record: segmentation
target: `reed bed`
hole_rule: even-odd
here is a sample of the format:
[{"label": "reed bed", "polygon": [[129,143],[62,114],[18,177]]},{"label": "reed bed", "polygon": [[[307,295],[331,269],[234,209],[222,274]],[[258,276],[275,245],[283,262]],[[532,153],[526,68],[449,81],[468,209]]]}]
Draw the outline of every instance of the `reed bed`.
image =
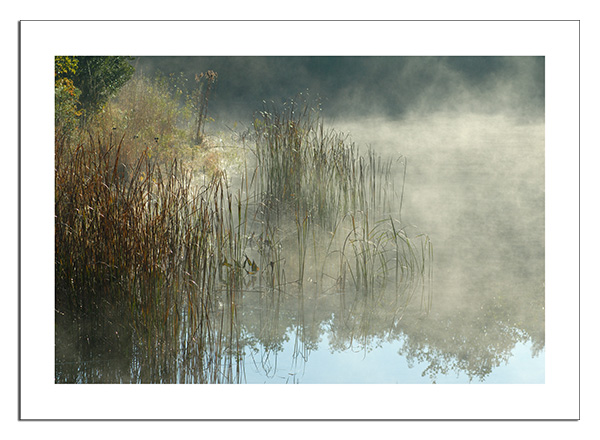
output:
[{"label": "reed bed", "polygon": [[[285,242],[286,235],[296,235],[296,243],[287,242],[298,251],[296,256],[285,256],[289,261],[297,261],[297,283],[303,284],[306,276],[307,255],[311,255],[316,278],[322,283],[325,277],[336,282],[336,288],[345,290],[348,279],[355,289],[367,293],[394,283],[398,292],[408,285],[415,285],[418,277],[422,285],[433,276],[429,268],[434,253],[429,238],[424,235],[410,239],[400,224],[406,164],[405,158],[384,159],[370,149],[363,156],[347,135],[326,129],[317,104],[312,108],[306,100],[292,100],[280,109],[267,107],[256,116],[254,124],[255,143],[252,151],[255,158],[254,193],[260,204],[259,217],[267,224],[276,221],[279,240]],[[340,260],[337,268],[327,263],[333,254]],[[400,191],[396,187],[397,176],[402,176]],[[431,298],[424,298],[423,305],[430,304]]]},{"label": "reed bed", "polygon": [[176,344],[184,327],[201,341],[210,308],[209,299],[204,293],[214,289],[219,256],[216,226],[220,221],[213,205],[222,191],[220,177],[215,177],[206,187],[196,188],[190,185],[191,175],[177,160],[160,165],[150,159],[144,151],[134,163],[128,164],[121,161],[123,149],[129,148],[123,135],[120,139],[90,135],[88,141],[71,148],[65,145],[59,146],[56,152],[55,253],[56,289],[56,310],[77,320],[94,322],[95,329],[106,325],[104,318],[116,309],[127,310],[128,323],[153,351],[161,340],[163,345]]},{"label": "reed bed", "polygon": [[[332,291],[343,293],[350,287],[357,294],[375,298],[391,290],[396,292],[394,306],[402,314],[421,287],[421,310],[430,310],[433,248],[427,236],[408,237],[400,220],[403,189],[396,191],[396,176],[404,174],[406,163],[403,159],[386,160],[371,151],[363,155],[346,135],[325,129],[320,112],[298,98],[278,109],[274,107],[260,111],[254,122],[251,147],[239,146],[239,156],[245,160],[248,148],[253,153],[233,183],[227,172],[218,166],[198,180],[193,157],[159,153],[161,141],[149,142],[152,133],[143,124],[142,112],[132,112],[129,119],[102,121],[88,127],[87,132],[72,143],[57,135],[55,149],[55,261],[57,326],[86,323],[84,339],[92,334],[103,335],[100,342],[116,337],[130,341],[131,380],[135,382],[158,382],[229,383],[243,380],[244,331],[240,319],[246,295],[257,293],[272,305],[295,292],[301,295],[307,285],[321,294]],[[195,142],[206,140],[202,122],[196,118],[191,125]],[[171,123],[160,135],[168,139],[182,139]],[[199,110],[205,115],[206,101],[200,100]],[[138,97],[137,88],[125,92]],[[176,119],[168,105],[170,122]]]}]

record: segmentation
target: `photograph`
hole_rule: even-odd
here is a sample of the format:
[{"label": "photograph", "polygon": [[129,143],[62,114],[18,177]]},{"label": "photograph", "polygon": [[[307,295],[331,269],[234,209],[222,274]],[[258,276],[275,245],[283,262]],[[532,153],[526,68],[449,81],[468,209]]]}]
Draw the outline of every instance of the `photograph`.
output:
[{"label": "photograph", "polygon": [[544,57],[392,57],[388,56],[196,57],[55,56],[55,267],[56,383],[382,383],[544,383],[544,73]]},{"label": "photograph", "polygon": [[429,20],[100,20],[25,20],[19,23],[18,276],[18,420],[55,421],[370,421],[577,420],[580,416],[580,351],[581,345],[580,308],[579,20]]}]

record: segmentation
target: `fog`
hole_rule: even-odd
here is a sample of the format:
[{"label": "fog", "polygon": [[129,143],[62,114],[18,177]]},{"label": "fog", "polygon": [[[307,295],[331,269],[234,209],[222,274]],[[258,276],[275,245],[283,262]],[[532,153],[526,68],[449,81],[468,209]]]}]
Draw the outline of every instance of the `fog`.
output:
[{"label": "fog", "polygon": [[[543,282],[544,228],[544,57],[144,57],[137,60],[138,71],[182,72],[188,76],[211,69],[219,73],[218,83],[210,103],[209,114],[224,125],[236,120],[249,125],[255,111],[260,110],[265,102],[282,103],[302,92],[321,99],[326,127],[347,133],[365,152],[368,147],[383,155],[403,155],[408,161],[403,220],[431,236],[436,246],[437,266],[447,259],[453,260],[453,268],[436,272],[436,284],[497,284],[497,277],[510,278],[512,284],[533,282],[539,291]],[[484,267],[476,266],[481,260],[490,262]]]},{"label": "fog", "polygon": [[249,119],[254,111],[261,109],[263,101],[280,103],[308,90],[311,95],[322,97],[325,115],[334,118],[357,118],[377,116],[386,116],[394,119],[412,114],[426,114],[441,112],[460,112],[492,114],[505,114],[524,122],[544,121],[544,57],[141,57],[136,62],[137,70],[147,73],[159,71],[167,74],[182,72],[191,79],[195,73],[210,70],[218,72],[219,82],[210,104],[213,115],[223,118]]},{"label": "fog", "polygon": [[[310,352],[356,350],[357,346],[366,352],[382,346],[402,364],[420,364],[431,382],[458,370],[483,381],[499,364],[508,363],[517,344],[527,344],[533,356],[539,356],[545,347],[544,150],[544,68],[544,57],[144,57],[136,59],[136,69],[145,74],[182,72],[191,81],[196,73],[215,70],[219,78],[209,104],[208,115],[216,120],[206,131],[250,127],[255,113],[266,103],[280,104],[301,93],[310,100],[320,98],[325,127],[349,134],[363,153],[370,149],[384,157],[403,157],[407,174],[396,175],[396,188],[403,188],[401,223],[412,236],[426,234],[433,244],[434,254],[432,279],[433,305],[426,320],[422,314],[399,316],[381,304],[394,304],[395,297],[371,303],[363,297],[313,291],[308,287],[294,295],[283,295],[270,302],[251,290],[244,299],[243,326],[254,350],[253,366],[259,365],[256,378],[247,358],[248,380],[277,382],[278,378],[303,382],[300,372],[310,369]],[[404,380],[399,370],[378,380],[387,383]],[[326,370],[339,361],[332,356],[314,367]],[[289,373],[277,370],[291,358],[295,359]],[[536,382],[545,381],[543,368],[532,373]],[[320,382],[327,373],[310,380]],[[308,257],[307,273],[313,270]]]},{"label": "fog", "polygon": [[519,289],[525,288],[543,295],[544,252],[544,124],[519,125],[504,116],[439,114],[433,117],[402,121],[374,120],[367,124],[353,122],[342,124],[345,129],[356,134],[357,143],[367,142],[376,150],[386,154],[404,154],[408,159],[403,220],[431,237],[436,249],[436,288],[440,300],[451,298],[453,304],[460,304],[463,308],[468,302],[459,296],[481,297],[489,291]]},{"label": "fog", "polygon": [[[302,92],[321,99],[325,126],[348,134],[364,152],[368,147],[384,156],[403,156],[407,162],[402,221],[414,234],[425,233],[431,238],[435,251],[433,283],[434,304],[424,346],[438,346],[457,357],[464,356],[465,346],[481,344],[480,335],[504,333],[507,328],[516,328],[532,341],[534,354],[539,354],[544,344],[544,57],[215,57],[211,58],[145,59],[140,67],[188,72],[212,69],[220,74],[211,110],[217,120],[250,122],[253,112],[262,108],[263,101],[280,103]],[[495,336],[483,344],[501,344],[501,337]],[[404,331],[418,341],[414,328],[407,326]],[[413,347],[415,359],[421,355]],[[460,339],[463,345],[451,346]]]}]

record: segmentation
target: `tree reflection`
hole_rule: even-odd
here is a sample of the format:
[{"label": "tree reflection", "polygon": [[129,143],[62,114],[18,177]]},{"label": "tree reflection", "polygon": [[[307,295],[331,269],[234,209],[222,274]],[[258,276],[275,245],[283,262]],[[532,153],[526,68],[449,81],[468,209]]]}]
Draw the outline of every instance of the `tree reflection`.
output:
[{"label": "tree reflection", "polygon": [[[503,300],[488,295],[468,306],[445,307],[441,301],[439,309],[426,314],[417,302],[403,308],[404,293],[389,289],[367,296],[363,292],[341,293],[328,293],[296,286],[284,291],[269,289],[245,292],[236,305],[218,298],[213,305],[210,322],[194,332],[183,329],[170,341],[165,335],[148,337],[136,333],[124,325],[117,326],[108,318],[92,322],[81,319],[74,324],[75,328],[64,328],[69,319],[58,319],[56,383],[242,383],[246,381],[245,369],[251,367],[267,380],[281,378],[280,363],[290,368],[286,382],[301,382],[303,369],[310,366],[310,355],[320,347],[323,340],[328,340],[331,354],[349,351],[368,353],[390,342],[401,341],[400,354],[410,365],[425,364],[422,375],[433,382],[445,376],[463,373],[471,380],[484,381],[494,369],[509,361],[516,344],[532,341],[532,356],[537,356],[544,346],[543,292],[533,295],[522,294]],[[69,339],[69,334],[78,336]]]}]

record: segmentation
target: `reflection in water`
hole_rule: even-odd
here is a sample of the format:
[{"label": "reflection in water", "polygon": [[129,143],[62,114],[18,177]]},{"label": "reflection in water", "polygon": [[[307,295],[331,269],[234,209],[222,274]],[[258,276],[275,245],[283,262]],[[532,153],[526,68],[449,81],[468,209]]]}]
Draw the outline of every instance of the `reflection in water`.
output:
[{"label": "reflection in water", "polygon": [[[107,307],[100,316],[73,318],[57,312],[56,383],[279,383],[332,382],[339,364],[336,360],[353,351],[366,359],[391,351],[403,363],[418,367],[430,383],[461,373],[468,381],[485,381],[498,367],[510,361],[515,346],[529,344],[534,358],[544,351],[544,150],[543,125],[519,126],[499,117],[480,117],[460,121],[447,118],[398,124],[384,121],[346,125],[357,144],[368,143],[379,153],[402,153],[409,159],[402,219],[427,232],[436,249],[432,281],[426,276],[401,282],[368,290],[339,289],[339,271],[329,277],[327,264],[338,265],[340,256],[316,251],[320,236],[307,249],[308,256],[315,249],[314,256],[301,268],[285,250],[296,249],[297,238],[281,233],[280,249],[287,257],[288,278],[265,286],[259,277],[250,277],[243,290],[234,292],[226,290],[211,298],[204,327],[189,331],[184,324],[177,332],[140,333],[127,324],[123,310]],[[369,370],[352,382],[403,382],[402,372],[378,378],[378,371]],[[249,266],[259,259],[259,236],[247,241],[257,256],[250,255]],[[292,281],[292,269],[306,273],[302,285]],[[311,358],[319,355],[318,372],[311,368]],[[325,268],[325,277],[319,277],[317,267]],[[390,151],[389,145],[398,145],[398,151]]]},{"label": "reflection in water", "polygon": [[[428,316],[422,313],[417,305],[404,311],[398,294],[389,290],[373,297],[366,297],[361,293],[321,293],[299,289],[295,292],[246,292],[240,304],[233,309],[230,304],[218,304],[212,320],[216,327],[203,342],[182,333],[177,350],[171,349],[173,341],[148,341],[138,335],[107,331],[108,323],[98,324],[88,335],[96,335],[94,341],[86,337],[67,345],[65,337],[61,335],[57,350],[57,382],[106,383],[244,383],[248,382],[269,383],[302,383],[306,370],[311,368],[311,356],[318,350],[327,350],[332,357],[349,352],[360,353],[366,359],[375,351],[394,349],[411,366],[415,364],[425,366],[423,374],[433,382],[443,376],[464,373],[469,380],[483,381],[497,367],[508,361],[516,344],[532,340],[535,354],[543,349],[543,332],[532,319],[514,323],[512,308],[501,302],[482,304],[478,313],[468,310],[458,311],[451,316],[433,312]],[[361,382],[372,382],[375,371],[365,371],[365,376],[352,378]],[[391,373],[382,380],[402,381],[401,375]],[[319,373],[311,370],[311,381],[319,381]],[[323,371],[324,378],[336,374],[331,371]],[[529,307],[524,301],[514,308]]]},{"label": "reflection in water", "polygon": [[435,305],[426,327],[419,332],[410,332],[412,344],[402,351],[410,359],[430,362],[426,373],[433,379],[455,369],[469,372],[469,377],[483,379],[501,362],[509,359],[515,342],[531,341],[533,356],[538,356],[544,347],[544,124],[520,124],[502,116],[463,115],[458,116],[439,116],[411,120],[398,124],[388,121],[374,121],[361,130],[355,123],[345,127],[354,133],[358,142],[369,140],[377,151],[401,150],[409,158],[404,215],[409,221],[428,233],[435,245]]}]

